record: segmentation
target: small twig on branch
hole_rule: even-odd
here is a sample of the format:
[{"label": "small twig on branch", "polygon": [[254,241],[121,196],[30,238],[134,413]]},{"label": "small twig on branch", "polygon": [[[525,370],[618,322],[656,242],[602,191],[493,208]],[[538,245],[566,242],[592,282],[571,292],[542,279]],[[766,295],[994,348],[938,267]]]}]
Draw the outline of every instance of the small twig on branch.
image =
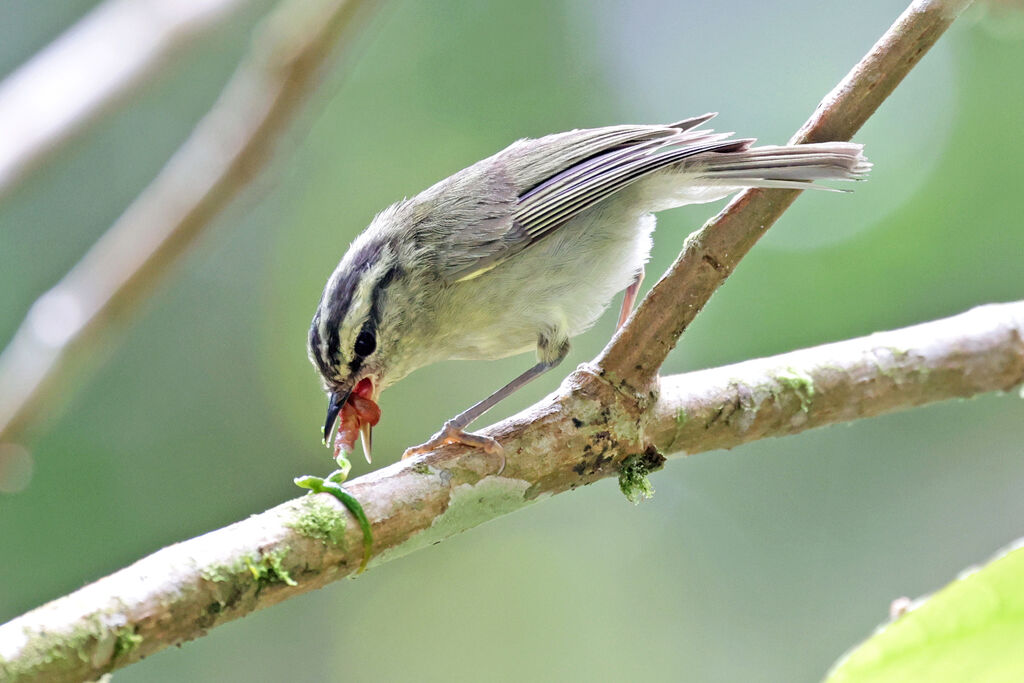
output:
[{"label": "small twig on branch", "polygon": [[[585,366],[569,377],[558,394],[490,429],[511,455],[502,477],[489,476],[493,463],[480,452],[437,453],[420,460],[401,462],[352,481],[345,488],[360,500],[373,526],[374,566],[529,504],[543,495],[563,492],[616,474],[626,454],[648,459],[647,466],[657,468],[664,453],[698,453],[947,399],[1012,388],[1024,382],[1024,301],[980,307],[948,319],[720,368],[663,378],[661,396],[644,418],[643,451],[631,440],[636,418],[613,399],[617,392]],[[362,531],[334,497],[318,494],[294,500],[230,526],[162,550],[118,572],[0,626],[0,672],[30,680],[83,680],[126,665],[164,648],[199,636],[213,627],[354,573],[362,558]]]},{"label": "small twig on branch", "polygon": [[108,0],[3,80],[0,87],[0,199],[56,149],[95,120],[120,98],[144,81],[200,35],[218,25],[251,0]]},{"label": "small twig on branch", "polygon": [[60,392],[71,388],[72,371],[81,368],[99,342],[144,299],[165,272],[199,236],[225,206],[261,170],[282,133],[315,88],[322,67],[336,43],[362,6],[372,4],[372,0],[292,0],[279,7],[264,23],[250,50],[217,102],[154,181],[80,261],[56,286],[37,300],[0,358],[0,442],[13,441]]},{"label": "small twig on branch", "polygon": [[[689,236],[679,257],[642,302],[624,328],[595,361],[607,377],[620,386],[641,395],[651,391],[661,365],[681,335],[742,258],[800,194],[800,190],[754,189],[741,193],[699,231]],[[915,0],[873,47],[820,104],[815,112],[790,142],[848,141],[972,0]]]}]

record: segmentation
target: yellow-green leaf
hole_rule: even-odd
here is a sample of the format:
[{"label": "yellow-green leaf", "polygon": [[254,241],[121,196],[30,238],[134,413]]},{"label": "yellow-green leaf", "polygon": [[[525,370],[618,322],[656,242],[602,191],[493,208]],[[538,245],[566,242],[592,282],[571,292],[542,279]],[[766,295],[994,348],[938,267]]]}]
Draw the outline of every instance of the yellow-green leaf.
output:
[{"label": "yellow-green leaf", "polygon": [[826,678],[827,683],[841,683],[927,681],[931,683],[972,681],[991,682],[1024,681],[1024,543],[1019,541],[983,567],[967,571],[939,592],[913,603],[908,611],[878,629],[873,635],[842,658]]}]

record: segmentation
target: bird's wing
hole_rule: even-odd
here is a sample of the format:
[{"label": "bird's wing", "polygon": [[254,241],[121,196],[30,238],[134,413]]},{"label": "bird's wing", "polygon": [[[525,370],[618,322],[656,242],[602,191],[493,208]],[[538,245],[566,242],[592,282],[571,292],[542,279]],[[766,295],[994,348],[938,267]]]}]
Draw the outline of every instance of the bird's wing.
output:
[{"label": "bird's wing", "polygon": [[[505,213],[475,222],[473,229],[453,230],[450,255],[458,255],[442,268],[447,281],[467,280],[481,275],[555,230],[575,216],[647,174],[700,153],[711,151],[738,151],[748,148],[752,140],[725,140],[731,134],[692,130],[714,116],[709,114],[665,126],[621,126],[573,131],[534,140],[523,140],[466,171],[477,171],[464,181],[489,185],[497,181],[505,194],[514,196]],[[489,188],[501,194],[499,187]]]}]

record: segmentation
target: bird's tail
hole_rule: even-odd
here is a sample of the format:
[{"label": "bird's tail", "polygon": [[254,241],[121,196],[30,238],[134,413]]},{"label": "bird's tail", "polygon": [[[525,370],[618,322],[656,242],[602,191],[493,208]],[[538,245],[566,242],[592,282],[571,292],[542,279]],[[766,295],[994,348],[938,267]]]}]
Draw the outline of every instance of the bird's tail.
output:
[{"label": "bird's tail", "polygon": [[746,187],[806,189],[811,188],[832,190],[836,188],[809,184],[817,180],[861,180],[871,168],[871,164],[862,153],[862,145],[848,142],[827,142],[786,146],[763,146],[732,152],[703,154],[693,159],[700,164],[700,176],[717,184]]}]

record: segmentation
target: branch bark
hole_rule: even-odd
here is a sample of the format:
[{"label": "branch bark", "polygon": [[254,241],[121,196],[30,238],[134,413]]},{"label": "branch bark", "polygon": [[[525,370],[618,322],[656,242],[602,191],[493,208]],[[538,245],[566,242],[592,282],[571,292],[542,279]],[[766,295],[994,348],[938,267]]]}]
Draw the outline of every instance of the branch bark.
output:
[{"label": "branch bark", "polygon": [[248,0],[107,0],[0,83],[0,129],[3,133],[3,142],[0,146],[0,200],[6,195],[51,153],[95,120],[118,100],[144,81],[202,33],[212,29],[245,5]]},{"label": "branch bark", "polygon": [[[495,463],[479,451],[448,449],[415,461],[401,462],[359,478],[345,487],[361,501],[374,529],[373,567],[548,496],[618,474],[624,457],[634,456],[652,470],[660,466],[664,453],[693,454],[952,398],[1010,389],[1024,383],[1024,303],[982,306],[957,316],[912,327],[719,368],[663,378],[660,397],[643,415],[589,365],[580,366],[556,393],[526,411],[491,428],[488,433],[501,439],[510,455],[503,476],[490,476]],[[0,673],[22,680],[64,681],[93,678],[168,647],[200,636],[213,627],[352,574],[359,567],[362,553],[360,528],[332,496],[317,493],[291,501],[227,527],[162,550],[122,570],[0,626]]]},{"label": "branch bark", "polygon": [[266,164],[275,145],[316,87],[317,77],[337,41],[363,7],[374,0],[293,0],[283,3],[264,23],[249,52],[209,113],[156,178],[71,271],[35,302],[7,348],[0,355],[0,443],[18,438],[59,395],[74,384],[68,379],[87,362],[99,344],[112,333],[112,328],[130,314],[236,194],[242,190]]}]

